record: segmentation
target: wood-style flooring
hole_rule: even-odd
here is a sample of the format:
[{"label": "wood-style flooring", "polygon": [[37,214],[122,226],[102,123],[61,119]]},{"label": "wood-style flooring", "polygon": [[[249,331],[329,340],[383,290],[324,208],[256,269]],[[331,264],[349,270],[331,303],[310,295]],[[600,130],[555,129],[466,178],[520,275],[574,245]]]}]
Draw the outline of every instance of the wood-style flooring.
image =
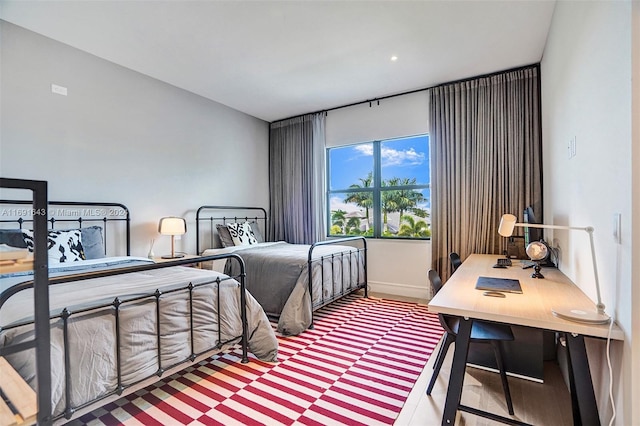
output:
[{"label": "wood-style flooring", "polygon": [[[471,367],[467,367],[462,395],[462,404],[535,425],[572,426],[571,398],[556,361],[546,361],[544,368],[544,384],[509,376],[509,384],[515,412],[514,416],[509,416],[499,376],[499,374]],[[423,426],[440,425],[454,349],[454,344],[449,350],[431,396],[427,396],[425,392],[433,371],[433,366],[439,346],[434,352],[409,396],[395,424],[399,426]],[[472,414],[458,411],[456,426],[490,426],[503,424]],[[410,299],[387,295],[376,294],[376,296],[410,301]],[[413,300],[415,302],[426,304],[426,300]]]}]

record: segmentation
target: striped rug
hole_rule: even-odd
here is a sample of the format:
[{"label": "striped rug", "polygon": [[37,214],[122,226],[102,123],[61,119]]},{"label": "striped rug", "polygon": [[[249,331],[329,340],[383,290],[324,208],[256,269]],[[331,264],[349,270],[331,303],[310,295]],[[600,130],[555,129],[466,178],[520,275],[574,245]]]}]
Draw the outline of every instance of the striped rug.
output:
[{"label": "striped rug", "polygon": [[279,336],[279,363],[266,363],[252,358],[249,364],[240,363],[240,350],[234,350],[211,358],[166,378],[143,390],[123,398],[76,420],[72,424],[107,425],[354,425],[386,425],[393,424],[414,384],[443,333],[436,315],[429,313],[425,305],[372,298],[368,299],[356,295],[346,297],[318,311],[315,316],[315,328],[293,337]]}]

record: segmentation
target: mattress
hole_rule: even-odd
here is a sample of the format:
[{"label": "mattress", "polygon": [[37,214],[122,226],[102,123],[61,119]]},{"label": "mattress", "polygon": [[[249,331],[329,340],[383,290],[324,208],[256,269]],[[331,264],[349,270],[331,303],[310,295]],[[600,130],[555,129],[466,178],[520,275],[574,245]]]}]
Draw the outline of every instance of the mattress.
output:
[{"label": "mattress", "polygon": [[[312,311],[332,300],[360,288],[364,282],[364,257],[360,251],[354,247],[342,245],[326,245],[316,246],[313,251],[312,273],[313,305],[309,296],[309,279],[308,260],[310,245],[292,244],[284,242],[271,242],[247,246],[235,246],[222,249],[207,249],[202,255],[208,255],[235,252],[244,260],[246,267],[247,289],[261,305],[267,314],[278,317],[278,332],[287,335],[298,334],[308,328],[312,321]],[[237,263],[229,264],[225,270],[229,275],[234,276],[239,273]],[[207,265],[220,271],[221,263]]]}]

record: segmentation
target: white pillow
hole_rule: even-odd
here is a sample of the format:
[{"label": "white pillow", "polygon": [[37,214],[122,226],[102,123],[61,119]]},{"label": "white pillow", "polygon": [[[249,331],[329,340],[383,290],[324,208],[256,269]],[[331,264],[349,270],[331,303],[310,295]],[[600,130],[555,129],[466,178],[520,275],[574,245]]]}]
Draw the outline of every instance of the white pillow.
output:
[{"label": "white pillow", "polygon": [[226,224],[235,246],[242,245],[253,245],[258,244],[258,242],[254,235],[250,225],[247,221],[243,223],[232,223]]},{"label": "white pillow", "polygon": [[[81,240],[81,231],[79,230],[61,231],[48,230],[48,254],[49,262],[64,263],[85,260],[84,249]],[[30,253],[34,251],[33,231],[29,230],[23,230],[24,239]]]}]

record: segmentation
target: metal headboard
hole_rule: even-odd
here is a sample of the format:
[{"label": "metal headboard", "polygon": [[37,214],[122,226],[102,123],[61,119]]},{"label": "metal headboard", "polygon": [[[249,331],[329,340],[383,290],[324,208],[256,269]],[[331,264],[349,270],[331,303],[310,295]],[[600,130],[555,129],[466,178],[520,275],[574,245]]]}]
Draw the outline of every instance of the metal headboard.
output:
[{"label": "metal headboard", "polygon": [[105,254],[108,246],[107,242],[109,223],[125,222],[125,233],[126,255],[130,255],[131,248],[130,227],[130,211],[125,205],[119,203],[101,202],[49,201],[47,211],[37,212],[31,207],[22,208],[17,206],[33,206],[31,200],[4,200],[0,201],[0,224],[15,224],[20,230],[27,224],[33,223],[33,217],[46,215],[49,229],[58,229],[55,224],[71,224],[80,228],[102,223]]},{"label": "metal headboard", "polygon": [[[217,206],[209,205],[198,207],[196,214],[196,253],[199,254],[203,249],[201,246],[201,227],[208,223],[207,233],[209,240],[209,246],[205,248],[213,248],[215,243],[215,236],[217,233],[215,230],[215,225],[220,224],[232,223],[242,221],[249,221],[253,220],[262,226],[261,229],[266,238],[267,230],[267,213],[265,209],[260,207]],[[226,211],[231,214],[225,215]]]}]

